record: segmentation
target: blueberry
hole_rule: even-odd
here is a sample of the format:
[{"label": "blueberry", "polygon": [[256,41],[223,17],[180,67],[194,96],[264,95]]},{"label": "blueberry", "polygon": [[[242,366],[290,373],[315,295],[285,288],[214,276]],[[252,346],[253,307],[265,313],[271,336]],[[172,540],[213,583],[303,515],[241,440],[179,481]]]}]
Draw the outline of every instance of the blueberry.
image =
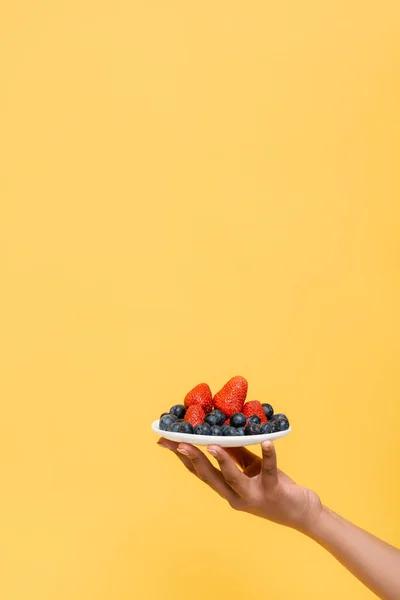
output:
[{"label": "blueberry", "polygon": [[159,427],[162,430],[166,431],[169,428],[167,427],[178,420],[179,419],[175,415],[167,414],[163,416],[162,416],[160,420]]},{"label": "blueberry", "polygon": [[227,418],[227,417],[223,411],[216,409],[212,412],[217,416],[217,425],[222,426],[226,420]]},{"label": "blueberry", "polygon": [[253,415],[249,417],[248,422],[249,423],[254,423],[260,425],[261,421],[260,417],[257,415]]},{"label": "blueberry", "polygon": [[177,421],[169,425],[167,431],[172,432],[178,432],[181,424],[181,422]]},{"label": "blueberry", "polygon": [[287,419],[286,415],[281,413],[279,414],[275,414],[273,418],[276,420],[281,419],[279,418]]},{"label": "blueberry", "polygon": [[221,427],[221,431],[223,436],[224,434],[224,430],[231,427],[229,424],[225,424],[225,422]]},{"label": "blueberry", "polygon": [[160,421],[162,417],[169,414],[170,413],[164,412],[160,415]]},{"label": "blueberry", "polygon": [[213,411],[206,415],[205,420],[208,424],[212,426],[215,425],[221,426],[225,423],[226,418],[225,414],[222,411],[218,410],[213,410]]},{"label": "blueberry", "polygon": [[186,409],[185,409],[184,405],[173,405],[170,410],[170,414],[172,414],[178,417],[178,419],[183,419],[186,413]]},{"label": "blueberry", "polygon": [[226,426],[222,428],[222,435],[225,436],[235,436],[236,434],[236,429],[233,427],[229,425],[226,425]]},{"label": "blueberry", "polygon": [[245,435],[259,435],[260,433],[260,428],[259,424],[252,422],[251,422],[246,426],[245,431]]},{"label": "blueberry", "polygon": [[196,426],[195,426],[194,430],[194,434],[198,435],[202,435],[206,436],[207,435],[211,435],[212,430],[210,425],[207,423],[203,423]]},{"label": "blueberry", "polygon": [[194,433],[193,432],[193,426],[189,423],[185,421],[184,421],[180,423],[178,430],[179,433],[190,434]]},{"label": "blueberry", "polygon": [[277,420],[276,418],[275,425],[276,431],[285,431],[285,430],[289,429],[289,422],[287,418],[278,418]]},{"label": "blueberry", "polygon": [[264,403],[262,405],[264,412],[265,415],[268,420],[273,416],[274,412],[273,408],[270,404]]},{"label": "blueberry", "polygon": [[239,436],[244,436],[245,434],[245,428],[243,427],[238,427],[236,430],[236,435]]},{"label": "blueberry", "polygon": [[246,418],[243,413],[238,412],[233,414],[230,418],[230,423],[233,427],[237,428],[240,427],[244,427],[246,424]]},{"label": "blueberry", "polygon": [[212,411],[205,416],[204,422],[210,425],[211,427],[216,426],[218,418],[217,415],[214,414],[214,411]]},{"label": "blueberry", "polygon": [[273,432],[271,424],[268,422],[263,424],[262,423],[260,430],[260,434],[269,434]]},{"label": "blueberry", "polygon": [[222,436],[222,432],[221,427],[215,425],[211,427],[211,435],[214,436]]}]

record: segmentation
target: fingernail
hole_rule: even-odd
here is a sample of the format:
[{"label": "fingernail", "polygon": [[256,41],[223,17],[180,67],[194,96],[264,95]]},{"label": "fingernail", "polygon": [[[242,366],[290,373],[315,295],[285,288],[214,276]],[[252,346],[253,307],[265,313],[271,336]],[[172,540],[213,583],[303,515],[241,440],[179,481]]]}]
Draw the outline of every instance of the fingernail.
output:
[{"label": "fingernail", "polygon": [[267,441],[262,443],[262,448],[265,450],[269,450],[272,446],[271,442],[270,442]]},{"label": "fingernail", "polygon": [[208,453],[215,457],[219,456],[218,455],[216,450],[215,449],[211,449],[207,448]]},{"label": "fingernail", "polygon": [[177,451],[183,455],[188,456],[189,456],[189,454],[187,450],[185,449],[183,449],[179,447],[178,446]]}]

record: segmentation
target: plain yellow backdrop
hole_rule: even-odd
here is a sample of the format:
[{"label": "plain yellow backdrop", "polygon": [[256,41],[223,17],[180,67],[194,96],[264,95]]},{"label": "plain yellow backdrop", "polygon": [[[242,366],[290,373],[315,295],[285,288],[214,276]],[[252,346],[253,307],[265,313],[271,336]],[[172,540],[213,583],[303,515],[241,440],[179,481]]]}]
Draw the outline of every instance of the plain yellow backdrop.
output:
[{"label": "plain yellow backdrop", "polygon": [[278,443],[280,465],[295,479],[316,489],[329,506],[394,544],[400,545],[399,427],[400,179],[398,164],[400,153],[400,3],[396,0],[282,1],[92,1],[16,0],[2,5],[0,24],[1,121],[0,170],[1,313],[0,516],[0,597],[5,600],[246,599],[366,599],[373,596],[316,545],[292,531],[231,511],[222,500],[182,470],[175,457],[157,448],[149,423],[200,381],[208,380],[214,391],[235,373],[248,377],[251,397],[270,402],[290,415],[294,434]]}]

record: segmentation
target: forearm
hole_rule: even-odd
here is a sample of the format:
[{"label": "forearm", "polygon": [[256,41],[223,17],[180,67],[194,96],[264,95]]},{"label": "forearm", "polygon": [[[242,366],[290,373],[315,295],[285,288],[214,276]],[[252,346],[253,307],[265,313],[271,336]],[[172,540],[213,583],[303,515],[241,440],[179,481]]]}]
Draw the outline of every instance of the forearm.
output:
[{"label": "forearm", "polygon": [[342,518],[325,507],[320,516],[306,533],[310,537],[316,541],[327,550],[345,567],[364,584],[368,587],[383,600],[400,600],[400,550],[384,542]]}]

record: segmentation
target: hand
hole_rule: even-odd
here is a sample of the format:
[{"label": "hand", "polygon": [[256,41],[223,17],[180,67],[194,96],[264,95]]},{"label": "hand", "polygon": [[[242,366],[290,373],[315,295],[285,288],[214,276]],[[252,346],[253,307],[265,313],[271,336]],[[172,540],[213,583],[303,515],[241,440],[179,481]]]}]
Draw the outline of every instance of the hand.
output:
[{"label": "hand", "polygon": [[218,461],[220,469],[214,467],[208,458],[197,447],[186,444],[178,444],[162,438],[158,444],[169,449],[178,457],[188,470],[209,486],[227,501],[233,509],[246,512],[301,531],[307,532],[322,513],[322,506],[318,496],[310,490],[297,485],[294,481],[278,469],[274,445],[270,442],[264,442],[262,446],[262,460],[245,448],[232,448],[224,449],[213,444],[206,449]]},{"label": "hand", "polygon": [[228,501],[234,509],[247,512],[296,529],[308,535],[326,549],[362,582],[383,600],[400,600],[400,551],[343,519],[322,505],[317,495],[309,489],[299,486],[286,475],[277,469],[275,449],[272,443],[266,441],[262,446],[262,460],[244,448],[223,449],[213,444],[206,449],[218,461],[220,469],[216,468],[198,448],[187,444],[178,444],[162,438],[158,444],[175,453],[189,471],[195,475]]}]

